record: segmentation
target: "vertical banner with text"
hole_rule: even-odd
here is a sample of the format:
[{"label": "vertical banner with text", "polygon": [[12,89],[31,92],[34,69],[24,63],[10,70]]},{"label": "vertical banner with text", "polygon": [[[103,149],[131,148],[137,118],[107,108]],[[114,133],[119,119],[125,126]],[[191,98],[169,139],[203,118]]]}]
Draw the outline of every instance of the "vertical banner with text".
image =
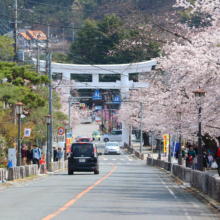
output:
[{"label": "vertical banner with text", "polygon": [[164,157],[167,157],[169,149],[169,135],[165,134],[167,135],[163,135],[164,147]]}]

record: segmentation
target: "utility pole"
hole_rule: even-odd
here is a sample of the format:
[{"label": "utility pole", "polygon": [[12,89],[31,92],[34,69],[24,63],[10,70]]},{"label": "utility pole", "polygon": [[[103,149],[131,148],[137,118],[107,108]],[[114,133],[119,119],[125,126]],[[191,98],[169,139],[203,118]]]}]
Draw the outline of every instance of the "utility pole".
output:
[{"label": "utility pole", "polygon": [[74,45],[74,34],[75,36],[74,27],[74,22],[72,22],[73,31],[73,35],[72,39],[73,38],[72,42]]},{"label": "utility pole", "polygon": [[64,41],[64,27],[63,29],[63,43]]},{"label": "utility pole", "polygon": [[52,106],[53,108],[52,103],[52,75],[51,68],[52,60],[52,56],[50,52],[49,54],[49,77],[50,81],[49,86],[49,115],[51,116],[50,131],[50,163],[51,161],[50,165],[50,169],[51,173],[53,171],[52,167],[53,157],[53,111]]},{"label": "utility pole", "polygon": [[14,62],[17,62],[18,57],[17,56],[17,14],[18,10],[17,5],[18,7],[17,2],[17,0],[14,0]]},{"label": "utility pole", "polygon": [[142,102],[140,103],[141,107],[141,135],[140,139],[141,137],[140,144],[140,153],[142,153],[142,138],[143,134],[142,129],[142,125],[143,111],[143,103]]},{"label": "utility pole", "polygon": [[46,63],[46,75],[50,76],[49,75],[49,56],[48,58],[49,54],[49,43],[50,29],[49,24],[47,27],[47,34],[46,49],[46,58],[47,56]]},{"label": "utility pole", "polygon": [[109,106],[109,121],[108,119],[109,123],[109,132],[111,132],[111,103]]},{"label": "utility pole", "polygon": [[69,97],[69,134],[71,131],[71,118],[70,120],[71,114],[71,94]]},{"label": "utility pole", "polygon": [[37,37],[37,71],[38,75],[40,72],[39,68],[40,70],[39,65],[40,67],[39,60],[39,34]]}]

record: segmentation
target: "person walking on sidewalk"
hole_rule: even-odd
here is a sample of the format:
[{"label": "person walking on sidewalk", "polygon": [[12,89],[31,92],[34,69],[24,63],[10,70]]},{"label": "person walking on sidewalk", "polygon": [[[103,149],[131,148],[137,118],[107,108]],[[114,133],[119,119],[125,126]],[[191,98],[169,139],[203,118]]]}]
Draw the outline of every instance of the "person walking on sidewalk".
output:
[{"label": "person walking on sidewalk", "polygon": [[208,155],[209,166],[209,170],[210,169],[213,162],[213,158],[210,152]]},{"label": "person walking on sidewalk", "polygon": [[58,162],[57,153],[56,147],[53,147],[53,155],[54,159],[53,157],[55,163],[57,160]]},{"label": "person walking on sidewalk", "polygon": [[220,146],[218,146],[215,151],[214,158],[214,162],[215,160],[218,166],[218,173],[220,177]]},{"label": "person walking on sidewalk", "polygon": [[31,147],[28,147],[27,154],[27,164],[30,165],[32,164],[33,157],[33,153],[32,152]]},{"label": "person walking on sidewalk", "polygon": [[194,168],[193,160],[196,156],[196,152],[194,151],[193,146],[190,146],[190,148],[188,152],[188,167],[193,168]]},{"label": "person walking on sidewalk", "polygon": [[208,157],[206,151],[206,150],[207,149],[203,148],[203,170],[205,173],[208,165]]},{"label": "person walking on sidewalk", "polygon": [[39,148],[37,148],[37,145],[33,145],[33,164],[38,164],[38,170],[39,168],[39,161],[41,158],[41,152]]},{"label": "person walking on sidewalk", "polygon": [[58,148],[57,157],[58,157],[58,161],[62,161],[63,153],[61,149],[62,148]]},{"label": "person walking on sidewalk", "polygon": [[22,162],[22,166],[25,166],[26,165],[27,155],[27,151],[25,147],[27,146],[24,144],[22,146],[21,152]]}]

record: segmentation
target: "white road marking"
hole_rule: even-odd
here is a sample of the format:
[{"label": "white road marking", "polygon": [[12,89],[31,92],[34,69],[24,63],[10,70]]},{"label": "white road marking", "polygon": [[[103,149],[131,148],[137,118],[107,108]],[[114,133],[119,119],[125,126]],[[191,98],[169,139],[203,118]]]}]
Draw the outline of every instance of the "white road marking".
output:
[{"label": "white road marking", "polygon": [[123,159],[119,159],[123,161],[125,160]]},{"label": "white road marking", "polygon": [[111,160],[115,160],[117,159],[113,159]]},{"label": "white road marking", "polygon": [[177,198],[171,189],[167,186],[166,187],[172,196],[176,199],[177,199]]}]

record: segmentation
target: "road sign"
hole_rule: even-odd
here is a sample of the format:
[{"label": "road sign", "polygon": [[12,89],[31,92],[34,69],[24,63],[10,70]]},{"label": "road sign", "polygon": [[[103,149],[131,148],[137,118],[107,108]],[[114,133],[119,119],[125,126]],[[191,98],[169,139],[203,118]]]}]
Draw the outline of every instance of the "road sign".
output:
[{"label": "road sign", "polygon": [[24,137],[30,137],[31,133],[31,129],[29,128],[25,128],[24,131]]},{"label": "road sign", "polygon": [[64,135],[65,131],[63,127],[59,127],[58,130],[58,135]]},{"label": "road sign", "polygon": [[121,101],[118,95],[116,93],[116,95],[113,100],[113,104],[121,104]]},{"label": "road sign", "polygon": [[93,100],[102,100],[102,96],[98,90],[96,90],[93,96]]}]

